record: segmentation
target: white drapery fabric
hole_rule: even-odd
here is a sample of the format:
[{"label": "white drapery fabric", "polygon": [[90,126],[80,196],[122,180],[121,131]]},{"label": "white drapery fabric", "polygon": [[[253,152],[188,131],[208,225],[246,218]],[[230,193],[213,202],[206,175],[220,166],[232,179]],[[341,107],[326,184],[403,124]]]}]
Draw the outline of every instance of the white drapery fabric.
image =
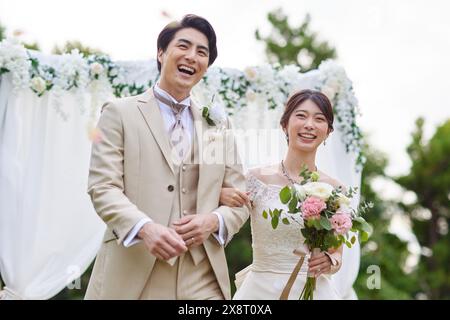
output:
[{"label": "white drapery fabric", "polygon": [[[48,299],[56,294],[85,271],[94,258],[99,247],[105,226],[95,213],[86,191],[91,142],[87,135],[88,124],[98,117],[98,109],[106,97],[91,91],[81,92],[47,93],[40,98],[29,89],[14,92],[10,77],[3,75],[0,84],[0,272],[6,286],[2,292],[3,299]],[[278,124],[282,109],[268,110],[264,101],[256,101],[234,113],[232,118],[240,144],[241,155],[247,168],[254,166],[280,161],[286,149],[286,143]],[[355,168],[355,154],[346,152],[338,129],[327,140],[327,145],[319,149],[317,167],[348,186],[359,187],[360,175]],[[343,264],[341,270],[334,276],[339,290],[343,298],[356,298],[352,286],[359,269],[359,243],[351,249],[344,248]],[[149,65],[154,62],[122,63],[129,70],[127,77],[141,84],[150,76],[142,70],[155,70]],[[302,76],[297,89],[313,88],[318,80],[318,73],[314,71]],[[51,63],[59,59],[52,56],[40,56]],[[206,102],[199,98],[200,105]],[[60,116],[61,109],[66,117]]]},{"label": "white drapery fabric", "polygon": [[88,167],[90,154],[90,144],[86,130],[87,113],[81,114],[74,95],[68,94],[63,95],[64,108],[70,115],[70,121],[64,121],[56,114],[51,106],[52,94],[37,98],[35,94],[29,90],[12,93],[11,82],[6,76],[2,78],[0,90],[0,265],[1,274],[7,289],[3,293],[3,299],[48,299],[55,295],[69,283],[80,276],[93,260],[99,247],[104,229],[104,224],[96,215],[86,192]]}]

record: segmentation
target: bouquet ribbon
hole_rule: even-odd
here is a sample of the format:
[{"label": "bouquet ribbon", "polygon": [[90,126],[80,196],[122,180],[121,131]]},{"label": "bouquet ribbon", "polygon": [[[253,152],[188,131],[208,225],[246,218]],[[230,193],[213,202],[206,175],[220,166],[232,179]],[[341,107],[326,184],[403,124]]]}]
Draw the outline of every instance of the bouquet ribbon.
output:
[{"label": "bouquet ribbon", "polygon": [[290,293],[292,287],[304,262],[305,257],[307,254],[307,252],[305,252],[305,249],[301,247],[302,248],[295,249],[293,253],[300,257],[300,258],[295,267],[289,278],[287,283],[284,288],[280,296],[279,300],[287,300]]}]

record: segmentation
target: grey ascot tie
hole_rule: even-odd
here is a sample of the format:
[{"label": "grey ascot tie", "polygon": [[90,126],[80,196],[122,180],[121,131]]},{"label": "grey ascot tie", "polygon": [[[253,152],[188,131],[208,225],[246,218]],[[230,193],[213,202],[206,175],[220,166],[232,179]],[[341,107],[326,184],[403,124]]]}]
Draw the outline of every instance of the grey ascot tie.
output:
[{"label": "grey ascot tie", "polygon": [[174,125],[170,128],[169,133],[169,139],[172,145],[172,149],[173,161],[178,164],[182,162],[187,153],[190,147],[189,136],[187,130],[183,125],[181,121],[182,112],[189,106],[187,105],[176,103],[160,94],[153,88],[153,93],[156,99],[170,107],[175,117],[175,121]]}]

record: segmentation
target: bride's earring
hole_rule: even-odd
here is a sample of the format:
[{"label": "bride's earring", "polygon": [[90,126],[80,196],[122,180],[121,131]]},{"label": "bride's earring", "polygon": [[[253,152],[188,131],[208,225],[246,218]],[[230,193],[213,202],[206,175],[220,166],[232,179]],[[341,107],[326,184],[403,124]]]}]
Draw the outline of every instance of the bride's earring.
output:
[{"label": "bride's earring", "polygon": [[289,137],[287,133],[286,134],[286,139],[288,145],[289,143]]},{"label": "bride's earring", "polygon": [[323,145],[326,145],[326,138],[323,142]]}]

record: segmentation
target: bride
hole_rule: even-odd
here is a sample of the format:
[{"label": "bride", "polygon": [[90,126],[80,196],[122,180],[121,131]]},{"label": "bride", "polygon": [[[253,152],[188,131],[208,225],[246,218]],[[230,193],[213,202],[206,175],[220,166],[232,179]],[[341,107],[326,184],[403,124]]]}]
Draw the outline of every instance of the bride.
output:
[{"label": "bride", "polygon": [[[253,263],[236,274],[235,282],[237,290],[233,298],[237,300],[248,299],[263,299],[270,300],[279,299],[299,259],[294,250],[299,249],[305,252],[310,252],[303,243],[304,239],[297,224],[280,224],[277,229],[273,230],[270,221],[263,218],[262,213],[266,209],[285,208],[284,212],[288,211],[287,207],[279,199],[279,192],[285,185],[300,182],[299,174],[303,165],[307,166],[310,171],[318,171],[320,176],[320,180],[338,188],[341,184],[317,168],[315,164],[317,147],[324,142],[333,129],[333,113],[331,104],[327,97],[320,92],[311,90],[303,90],[292,95],[287,102],[280,123],[286,137],[288,145],[287,153],[281,163],[253,169],[247,175],[247,188],[246,192],[230,188],[222,188],[220,200],[223,205],[234,206],[251,205],[251,223],[252,235]],[[341,265],[342,247],[337,250],[324,252],[312,256],[308,255],[290,291],[288,299],[298,299],[306,281],[307,273],[317,278],[314,295],[315,299],[340,299],[332,279],[331,275],[339,270]],[[301,225],[303,222],[299,214],[290,216],[296,218]]]}]

